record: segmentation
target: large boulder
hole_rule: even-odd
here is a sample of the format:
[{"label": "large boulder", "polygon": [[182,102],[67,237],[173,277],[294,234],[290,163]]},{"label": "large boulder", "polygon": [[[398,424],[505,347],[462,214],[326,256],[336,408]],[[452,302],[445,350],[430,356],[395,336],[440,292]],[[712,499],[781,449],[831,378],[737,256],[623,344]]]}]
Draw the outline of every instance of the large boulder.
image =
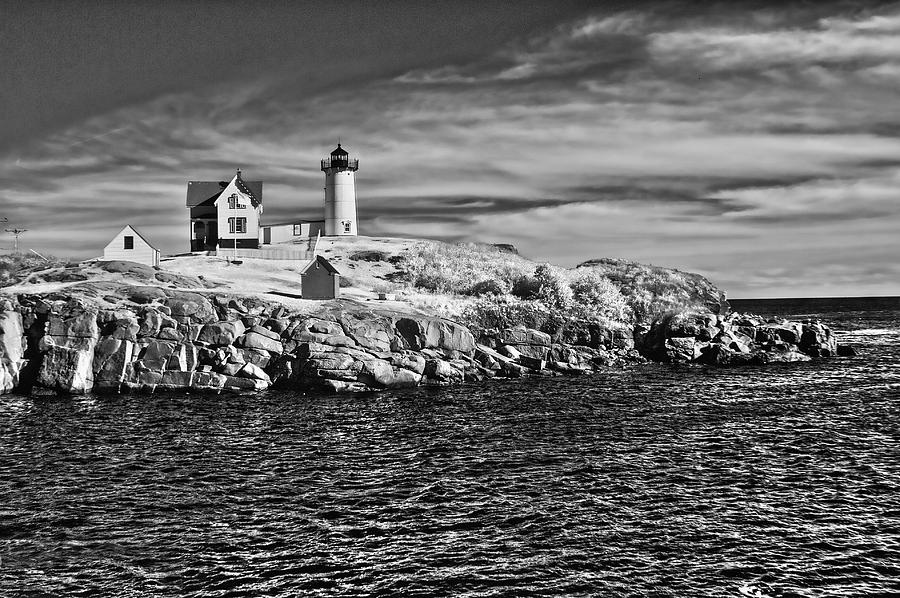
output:
[{"label": "large boulder", "polygon": [[215,346],[222,346],[231,345],[239,337],[245,333],[245,326],[241,320],[209,323],[204,325],[199,334],[197,340],[204,343]]},{"label": "large boulder", "polygon": [[19,384],[19,375],[24,355],[24,345],[23,340],[24,332],[21,314],[11,310],[0,312],[0,394],[9,392]]},{"label": "large boulder", "polygon": [[800,343],[802,332],[801,325],[793,323],[769,323],[756,329],[756,342],[762,342],[781,341],[792,345],[796,345]]},{"label": "large boulder", "polygon": [[347,335],[354,339],[357,345],[364,348],[380,351],[390,351],[391,344],[391,340],[394,336],[393,331],[387,331],[380,321],[353,320],[355,321],[345,321],[345,327],[347,330]]},{"label": "large boulder", "polygon": [[99,334],[96,310],[86,308],[76,301],[71,301],[63,307],[62,312],[49,314],[45,328],[45,335],[41,338],[39,349],[42,354],[41,364],[37,374],[37,385],[66,393],[79,394],[89,392],[93,387],[93,366],[94,350]]},{"label": "large boulder", "polygon": [[163,315],[155,309],[148,308],[143,310],[139,324],[139,329],[137,335],[140,337],[154,337],[160,332]]},{"label": "large boulder", "polygon": [[817,357],[828,357],[837,355],[838,348],[836,338],[828,327],[818,322],[811,322],[803,325],[799,346],[800,350],[809,355]]},{"label": "large boulder", "polygon": [[93,363],[94,382],[96,386],[101,388],[116,387],[125,379],[128,365],[131,363],[135,345],[132,341],[110,337],[103,337],[97,344],[95,348]]},{"label": "large boulder", "polygon": [[141,343],[141,349],[139,354],[138,363],[140,363],[140,368],[152,371],[161,371],[166,369],[169,360],[175,351],[177,344],[170,341],[149,340],[145,343]]},{"label": "large boulder", "polygon": [[281,342],[270,337],[256,332],[248,332],[236,340],[235,344],[245,348],[265,350],[274,353],[279,354],[283,352],[283,346]]},{"label": "large boulder", "polygon": [[440,333],[439,348],[452,352],[454,351],[468,355],[473,355],[475,348],[475,339],[471,332],[464,326],[448,321],[442,321],[440,324]]},{"label": "large boulder", "polygon": [[421,380],[422,376],[410,370],[393,366],[389,362],[378,359],[370,359],[363,362],[358,375],[358,381],[374,388],[386,388],[390,389],[416,387]]},{"label": "large boulder", "polygon": [[684,363],[693,361],[699,358],[701,354],[701,349],[706,346],[706,343],[697,343],[693,337],[676,337],[665,340],[665,352],[666,360],[673,363]]},{"label": "large boulder", "polygon": [[93,389],[93,347],[87,348],[76,348],[64,346],[50,345],[43,356],[37,379],[38,385],[50,389],[72,394],[83,394]]},{"label": "large boulder", "polygon": [[245,377],[264,381],[269,385],[271,382],[271,378],[263,369],[251,363],[246,363],[239,372],[238,375]]},{"label": "large boulder", "polygon": [[97,323],[97,312],[92,310],[86,310],[77,305],[73,305],[60,314],[51,314],[47,321],[46,336],[54,337],[51,343],[57,346],[83,346],[79,339],[88,339],[95,342],[99,336],[99,329]]},{"label": "large boulder", "polygon": [[173,291],[170,296],[162,303],[171,310],[171,316],[179,322],[211,323],[218,320],[216,312],[209,300],[201,294],[181,291]]},{"label": "large boulder", "polygon": [[402,317],[396,320],[395,325],[396,334],[402,341],[404,348],[416,351],[427,348],[433,348],[437,347],[440,341],[440,330],[439,323],[436,319],[426,318]]},{"label": "large boulder", "polygon": [[550,347],[552,340],[550,335],[533,329],[522,326],[517,327],[506,329],[501,332],[500,342],[507,345],[521,345],[526,344]]},{"label": "large boulder", "polygon": [[464,376],[463,372],[456,368],[449,362],[441,359],[430,359],[426,361],[424,373],[424,377],[429,384],[447,385],[449,384],[460,383],[464,380]]}]

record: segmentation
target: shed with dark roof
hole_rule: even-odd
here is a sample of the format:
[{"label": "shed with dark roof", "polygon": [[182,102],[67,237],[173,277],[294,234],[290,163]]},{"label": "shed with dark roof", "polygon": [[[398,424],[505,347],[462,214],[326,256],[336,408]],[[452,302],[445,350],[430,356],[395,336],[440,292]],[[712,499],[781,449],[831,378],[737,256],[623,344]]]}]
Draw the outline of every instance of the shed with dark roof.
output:
[{"label": "shed with dark roof", "polygon": [[340,274],[323,256],[317,255],[304,266],[300,273],[301,277],[301,293],[303,299],[335,299],[340,297]]}]

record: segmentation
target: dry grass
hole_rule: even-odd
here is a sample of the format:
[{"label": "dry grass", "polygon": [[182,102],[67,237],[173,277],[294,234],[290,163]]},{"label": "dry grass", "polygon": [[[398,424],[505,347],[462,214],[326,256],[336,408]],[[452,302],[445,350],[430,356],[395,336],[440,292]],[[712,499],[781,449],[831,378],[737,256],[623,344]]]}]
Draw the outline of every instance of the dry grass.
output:
[{"label": "dry grass", "polygon": [[15,254],[0,255],[0,287],[5,287],[15,285],[25,280],[34,273],[54,268],[64,267],[70,263],[66,260],[50,256],[45,259],[32,254],[15,253]]}]

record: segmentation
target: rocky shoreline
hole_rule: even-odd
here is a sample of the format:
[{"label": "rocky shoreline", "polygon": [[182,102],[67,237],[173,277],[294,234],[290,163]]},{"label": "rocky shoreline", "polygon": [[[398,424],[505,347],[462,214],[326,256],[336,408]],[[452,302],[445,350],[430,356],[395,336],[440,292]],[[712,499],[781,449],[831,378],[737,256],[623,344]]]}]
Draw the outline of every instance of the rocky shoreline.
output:
[{"label": "rocky shoreline", "polygon": [[730,365],[796,361],[847,354],[853,349],[839,347],[831,330],[819,322],[794,322],[735,314],[672,315],[631,334],[593,328],[553,336],[523,327],[483,331],[476,336],[461,324],[433,316],[372,308],[356,301],[335,301],[313,315],[295,314],[281,305],[256,298],[214,293],[197,293],[150,287],[131,287],[127,303],[107,310],[80,299],[61,296],[13,295],[0,300],[0,392],[81,394],[94,391],[151,392],[160,390],[257,391],[272,387],[346,392],[460,384],[498,377],[512,378],[586,373],[646,361]]}]

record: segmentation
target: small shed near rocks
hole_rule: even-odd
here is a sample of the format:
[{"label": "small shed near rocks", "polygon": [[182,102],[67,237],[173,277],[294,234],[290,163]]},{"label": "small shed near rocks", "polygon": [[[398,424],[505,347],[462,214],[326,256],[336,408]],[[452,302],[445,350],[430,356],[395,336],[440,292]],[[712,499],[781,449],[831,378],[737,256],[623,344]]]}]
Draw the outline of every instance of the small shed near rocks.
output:
[{"label": "small shed near rocks", "polygon": [[340,274],[324,257],[318,255],[305,265],[301,271],[301,294],[303,299],[337,299],[340,294]]},{"label": "small shed near rocks", "polygon": [[135,262],[153,266],[159,266],[160,258],[160,251],[154,247],[131,225],[126,225],[110,242],[104,249],[102,257],[103,261],[112,261],[121,260]]}]

